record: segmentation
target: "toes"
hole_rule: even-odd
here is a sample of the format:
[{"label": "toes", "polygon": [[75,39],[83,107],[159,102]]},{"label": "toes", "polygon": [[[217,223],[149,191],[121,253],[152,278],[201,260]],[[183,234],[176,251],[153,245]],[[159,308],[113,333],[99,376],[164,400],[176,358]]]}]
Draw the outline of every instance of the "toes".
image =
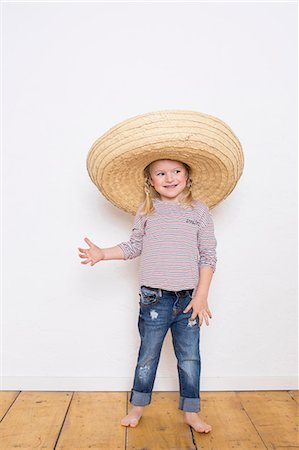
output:
[{"label": "toes", "polygon": [[136,427],[139,421],[139,418],[131,417],[126,417],[121,420],[121,425],[126,426]]},{"label": "toes", "polygon": [[205,428],[201,426],[197,426],[194,424],[193,424],[186,422],[186,423],[192,427],[193,427],[196,432],[207,433],[211,431],[211,427]]},{"label": "toes", "polygon": [[132,427],[136,427],[138,423],[138,419],[131,419],[130,426]]},{"label": "toes", "polygon": [[137,423],[133,424],[134,423],[130,423],[130,427],[135,428],[137,425]]},{"label": "toes", "polygon": [[128,426],[129,424],[129,422],[125,421],[121,421],[121,424],[125,426]]}]

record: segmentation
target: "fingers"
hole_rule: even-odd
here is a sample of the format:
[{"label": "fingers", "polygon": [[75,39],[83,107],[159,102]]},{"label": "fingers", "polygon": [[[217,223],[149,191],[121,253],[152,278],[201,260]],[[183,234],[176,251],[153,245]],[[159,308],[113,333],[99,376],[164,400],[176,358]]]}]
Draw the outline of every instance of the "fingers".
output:
[{"label": "fingers", "polygon": [[185,309],[183,312],[183,313],[187,313],[192,307],[192,306],[191,302]]},{"label": "fingers", "polygon": [[[90,247],[94,246],[94,245],[88,238],[84,238],[84,239],[88,244]],[[85,250],[90,250],[88,249],[84,249],[79,247],[78,250],[83,253],[87,251]]]},{"label": "fingers", "polygon": [[[199,326],[201,327],[203,322],[203,318],[205,318],[205,321],[208,326],[209,324],[205,316],[201,313],[198,314],[199,320]],[[193,317],[191,317],[190,321],[191,320],[195,320],[191,318]]]},{"label": "fingers", "polygon": [[90,265],[92,266],[96,263],[91,259],[87,259],[86,261],[82,261],[81,264],[85,264],[92,263]]},{"label": "fingers", "polygon": [[84,252],[84,254],[79,253],[79,257],[85,259],[85,261],[82,261],[81,264],[86,264],[91,263],[91,266],[94,265],[94,261],[92,259],[88,254],[86,250],[83,249],[79,250]]},{"label": "fingers", "polygon": [[207,326],[209,326],[209,321],[207,316],[205,313],[204,318]]},{"label": "fingers", "polygon": [[209,326],[209,324],[208,315],[211,319],[212,317],[212,315],[210,311],[208,309],[207,311],[203,311],[199,312],[194,311],[189,320],[192,321],[193,319],[194,321],[197,316],[199,317],[199,325],[200,327],[203,323],[203,320],[205,320],[206,325]]},{"label": "fingers", "polygon": [[212,317],[212,316],[210,312],[208,311],[206,312],[201,313],[202,316],[200,320],[200,326],[201,326],[203,322],[203,318],[204,318],[206,325],[209,326],[209,324],[208,315],[211,319]]},{"label": "fingers", "polygon": [[93,260],[90,259],[85,260],[87,261],[81,261],[81,264],[87,264]]},{"label": "fingers", "polygon": [[85,253],[79,253],[79,257],[82,258],[90,258],[91,261],[91,257],[87,250],[81,250]]},{"label": "fingers", "polygon": [[[90,255],[89,250],[91,249],[86,249],[78,247],[79,252],[79,257],[85,259],[85,261],[81,261],[81,264],[90,264],[92,267],[95,263],[95,262]],[[90,247],[94,245],[88,238],[84,238],[84,239]]]},{"label": "fingers", "polygon": [[87,238],[84,238],[85,241],[91,246],[95,245]]}]

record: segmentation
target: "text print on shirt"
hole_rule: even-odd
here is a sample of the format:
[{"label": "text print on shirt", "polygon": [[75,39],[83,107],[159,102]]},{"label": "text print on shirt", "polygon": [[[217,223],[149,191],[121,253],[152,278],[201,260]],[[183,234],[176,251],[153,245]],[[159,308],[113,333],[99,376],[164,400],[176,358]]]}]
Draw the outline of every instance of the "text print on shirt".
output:
[{"label": "text print on shirt", "polygon": [[200,223],[200,221],[190,220],[192,219],[186,219],[185,223],[186,222],[187,223],[191,223],[195,225],[199,225]]}]

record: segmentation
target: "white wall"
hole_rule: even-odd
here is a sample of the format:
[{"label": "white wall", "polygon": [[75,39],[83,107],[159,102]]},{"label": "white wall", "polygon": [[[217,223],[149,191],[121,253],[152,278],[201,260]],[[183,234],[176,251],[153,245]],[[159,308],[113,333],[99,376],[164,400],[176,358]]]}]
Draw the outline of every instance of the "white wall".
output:
[{"label": "white wall", "polygon": [[[241,141],[245,155],[244,173],[232,194],[220,205],[212,210],[218,244],[218,264],[210,289],[209,304],[213,317],[208,328],[204,323],[201,328],[202,390],[275,389],[297,389],[297,140],[297,3],[39,3],[2,3],[3,120],[2,159],[3,166],[2,223],[2,389],[95,390],[131,390],[139,346],[137,323],[139,304],[137,275],[139,258],[131,261],[107,261],[92,267],[81,264],[77,248],[85,245],[83,238],[87,236],[101,247],[109,247],[129,238],[133,218],[108,202],[90,181],[86,168],[86,155],[92,143],[109,128],[131,116],[161,109],[189,109],[215,115],[229,124]],[[176,363],[169,330],[163,347],[154,390],[178,390]]]}]

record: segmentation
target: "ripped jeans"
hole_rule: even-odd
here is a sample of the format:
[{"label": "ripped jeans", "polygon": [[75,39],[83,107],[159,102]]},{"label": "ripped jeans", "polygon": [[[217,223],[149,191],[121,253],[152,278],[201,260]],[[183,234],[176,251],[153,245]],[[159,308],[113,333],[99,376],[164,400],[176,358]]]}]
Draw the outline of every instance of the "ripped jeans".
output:
[{"label": "ripped jeans", "polygon": [[139,303],[140,307],[138,325],[141,341],[135,373],[133,386],[130,397],[130,403],[137,406],[144,406],[150,403],[159,360],[163,342],[169,327],[171,328],[173,346],[177,360],[180,394],[178,408],[183,411],[196,412],[200,411],[200,373],[201,369],[200,348],[200,328],[198,315],[193,321],[189,321],[194,308],[183,314],[184,310],[191,301],[193,290],[169,291],[164,289],[141,286],[139,294],[140,299]]}]

